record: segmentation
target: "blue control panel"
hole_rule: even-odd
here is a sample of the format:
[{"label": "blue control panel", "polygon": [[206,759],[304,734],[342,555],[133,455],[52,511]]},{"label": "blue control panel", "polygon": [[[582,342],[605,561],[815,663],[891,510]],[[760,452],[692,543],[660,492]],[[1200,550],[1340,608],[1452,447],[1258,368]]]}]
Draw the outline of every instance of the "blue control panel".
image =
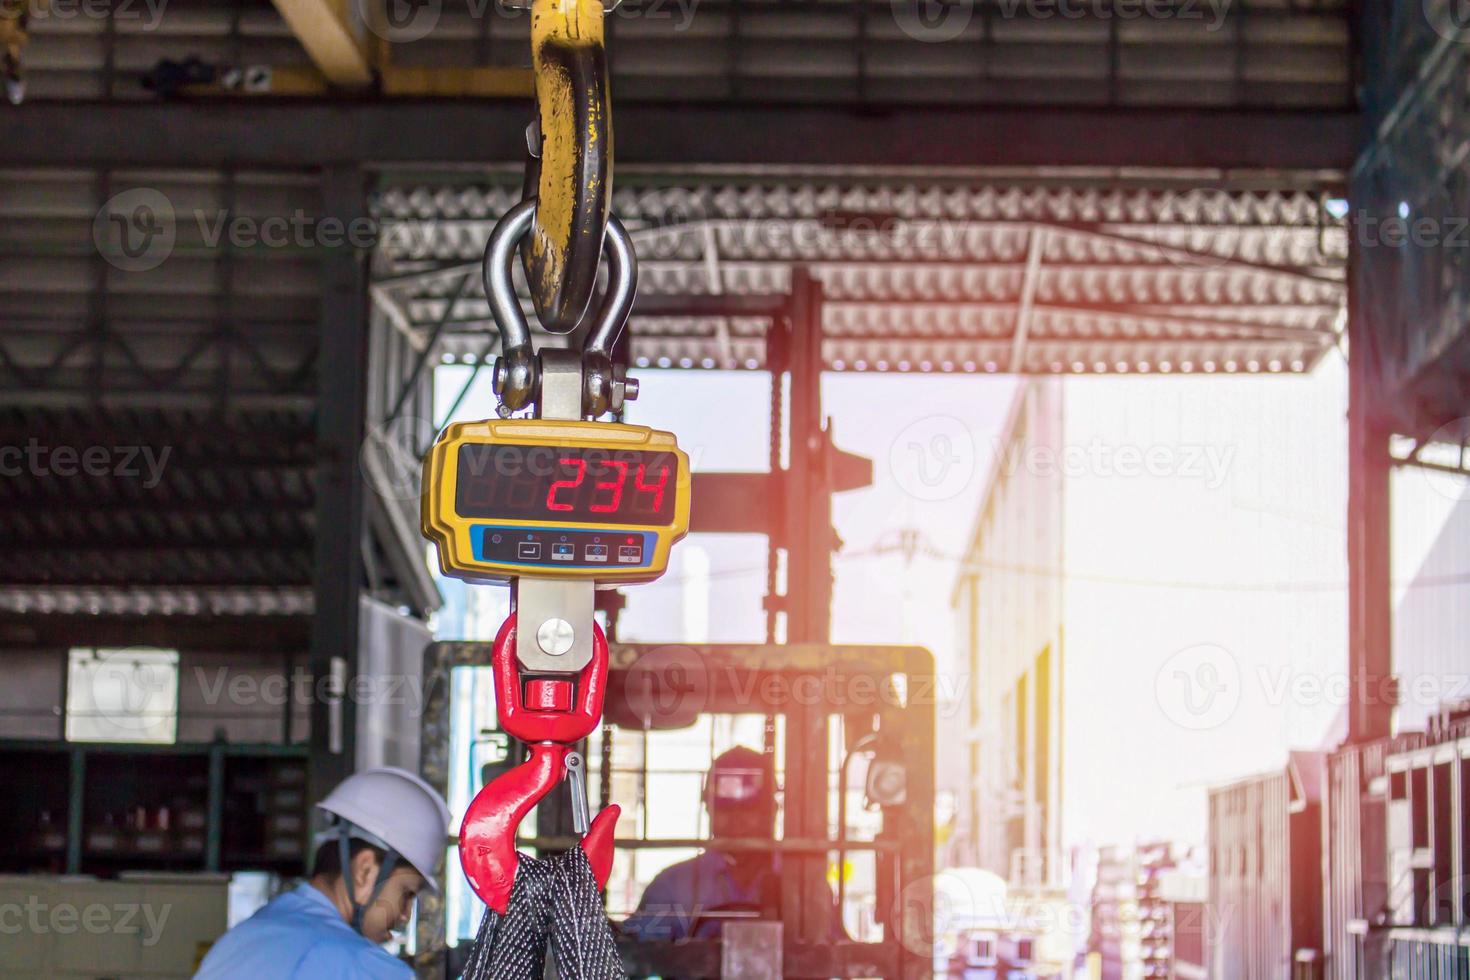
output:
[{"label": "blue control panel", "polygon": [[470,530],[474,558],[479,561],[519,565],[531,568],[632,568],[647,567],[652,563],[658,535],[651,532],[584,531],[564,528],[507,527],[489,525],[474,525]]}]

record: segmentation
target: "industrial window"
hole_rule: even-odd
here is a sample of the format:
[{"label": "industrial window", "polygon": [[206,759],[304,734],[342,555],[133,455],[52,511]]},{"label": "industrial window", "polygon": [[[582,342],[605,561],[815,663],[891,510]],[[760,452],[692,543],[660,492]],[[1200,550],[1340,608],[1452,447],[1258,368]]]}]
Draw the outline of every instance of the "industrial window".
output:
[{"label": "industrial window", "polygon": [[1449,925],[1455,922],[1455,909],[1454,890],[1456,886],[1453,865],[1454,810],[1452,795],[1452,763],[1444,763],[1433,766],[1433,863],[1435,879],[1431,907],[1428,911],[1433,925]]},{"label": "industrial window", "polygon": [[173,744],[177,739],[179,658],[177,651],[141,647],[119,648],[73,648],[70,653],[67,683],[65,734],[69,741]]},{"label": "industrial window", "polygon": [[1460,868],[1457,884],[1459,903],[1458,924],[1462,926],[1470,925],[1470,758],[1460,760],[1459,784],[1460,792],[1458,825],[1460,836]]},{"label": "industrial window", "polygon": [[1412,770],[1411,781],[1412,846],[1416,849],[1429,848],[1429,815],[1430,809],[1428,772],[1426,768],[1417,767]]}]

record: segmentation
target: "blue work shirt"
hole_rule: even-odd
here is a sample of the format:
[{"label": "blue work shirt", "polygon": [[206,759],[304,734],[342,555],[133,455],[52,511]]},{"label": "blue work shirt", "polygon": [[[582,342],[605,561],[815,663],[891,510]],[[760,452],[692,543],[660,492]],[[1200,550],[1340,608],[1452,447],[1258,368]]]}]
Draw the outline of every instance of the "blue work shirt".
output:
[{"label": "blue work shirt", "polygon": [[[778,897],[780,893],[779,859],[747,884],[737,881],[731,871],[732,859],[726,854],[710,850],[693,858],[668,867],[655,876],[645,890],[637,910],[621,924],[622,930],[642,941],[670,941],[691,938],[708,939],[719,938],[723,922],[737,916],[748,918],[765,903],[767,897]],[[845,937],[834,900],[832,912],[831,937],[834,941]]]},{"label": "blue work shirt", "polygon": [[228,931],[212,946],[194,980],[347,980],[354,977],[370,980],[412,980],[412,969],[352,929],[325,894],[306,882],[294,890],[280,895],[236,927]]}]

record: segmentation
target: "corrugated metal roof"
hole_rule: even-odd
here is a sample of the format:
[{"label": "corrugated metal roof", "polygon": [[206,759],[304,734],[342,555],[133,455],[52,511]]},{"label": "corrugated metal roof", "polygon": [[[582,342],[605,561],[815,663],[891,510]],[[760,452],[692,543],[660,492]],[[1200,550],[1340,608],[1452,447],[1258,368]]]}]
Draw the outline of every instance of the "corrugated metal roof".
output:
[{"label": "corrugated metal roof", "polygon": [[[1336,342],[1343,310],[1346,233],[1319,191],[1163,190],[886,180],[741,180],[622,188],[612,206],[633,232],[640,263],[640,304],[629,327],[635,365],[761,369],[768,309],[789,292],[793,268],[806,267],[823,287],[823,358],[831,370],[1101,373],[1120,371],[1304,371]],[[424,342],[442,319],[441,343],[450,356],[496,352],[481,285],[479,256],[495,219],[519,197],[515,187],[443,185],[389,187],[376,200],[384,230],[375,261],[374,299],[393,322]]]},{"label": "corrugated metal roof", "polygon": [[8,558],[0,567],[0,586],[58,585],[108,587],[186,586],[205,587],[309,585],[312,579],[314,433],[309,412],[241,411],[224,414],[161,409],[59,409],[11,406],[0,408],[0,446],[6,447],[5,479],[0,480],[0,549]]},{"label": "corrugated metal roof", "polygon": [[[0,170],[0,535],[0,612],[173,611],[189,615],[217,612],[295,615],[311,611],[298,595],[312,586],[316,513],[318,350],[321,333],[321,262],[334,248],[326,232],[370,245],[371,229],[326,228],[317,176],[306,171],[94,171]],[[428,608],[435,601],[414,522],[379,520],[383,513],[414,508],[414,497],[376,487],[372,498],[375,594]],[[373,419],[383,417],[394,404],[416,358],[412,347],[381,327],[369,400]],[[422,413],[423,383],[411,388],[403,408]]]},{"label": "corrugated metal roof", "polygon": [[[309,250],[252,246],[232,235],[225,223],[242,218],[257,230],[264,218],[319,213],[317,182],[306,173],[11,171],[0,174],[0,439],[8,469],[0,483],[0,546],[9,558],[0,569],[0,584],[32,611],[85,611],[94,596],[107,608],[138,603],[117,598],[117,589],[168,592],[186,609],[197,590],[310,586],[312,575],[314,434],[319,258]],[[53,600],[39,604],[24,598],[37,589],[49,589]],[[258,612],[279,604],[253,603]]]},{"label": "corrugated metal roof", "polygon": [[315,606],[310,588],[196,588],[175,586],[161,587],[82,587],[62,588],[42,587],[0,587],[0,613],[21,615],[106,616],[309,616]]},{"label": "corrugated metal roof", "polygon": [[[307,173],[166,171],[0,170],[0,296],[5,314],[0,336],[0,403],[63,405],[107,401],[111,404],[303,407],[314,390],[319,254],[289,237],[281,248],[264,244],[258,235],[267,218],[282,223],[320,213],[316,180]],[[235,221],[255,237],[231,231]]]},{"label": "corrugated metal roof", "polygon": [[[1348,0],[1236,0],[1232,3],[1118,4],[1096,0],[1054,0],[1045,4],[995,0],[939,6],[887,0],[833,0],[819,4],[781,0],[627,0],[608,21],[613,88],[621,100],[856,103],[897,105],[919,103],[1181,106],[1344,107],[1354,100]],[[150,97],[139,81],[160,59],[197,58],[217,66],[304,66],[308,59],[268,0],[171,0],[155,13],[143,0],[112,0],[102,6],[55,2],[52,13],[33,18],[34,40],[27,54],[30,99]],[[491,0],[427,0],[395,31],[394,62],[405,65],[528,65],[528,18]],[[106,19],[82,12],[112,10]]]}]

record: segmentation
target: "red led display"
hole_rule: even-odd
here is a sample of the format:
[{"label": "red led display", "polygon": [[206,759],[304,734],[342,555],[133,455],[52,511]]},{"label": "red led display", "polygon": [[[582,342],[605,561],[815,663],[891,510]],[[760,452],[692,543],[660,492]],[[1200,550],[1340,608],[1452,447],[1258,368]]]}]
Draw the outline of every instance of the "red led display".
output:
[{"label": "red led display", "polygon": [[472,444],[461,447],[458,460],[456,506],[459,515],[468,518],[544,521],[588,525],[660,525],[672,523],[674,514],[677,459],[670,453],[579,448]]}]

